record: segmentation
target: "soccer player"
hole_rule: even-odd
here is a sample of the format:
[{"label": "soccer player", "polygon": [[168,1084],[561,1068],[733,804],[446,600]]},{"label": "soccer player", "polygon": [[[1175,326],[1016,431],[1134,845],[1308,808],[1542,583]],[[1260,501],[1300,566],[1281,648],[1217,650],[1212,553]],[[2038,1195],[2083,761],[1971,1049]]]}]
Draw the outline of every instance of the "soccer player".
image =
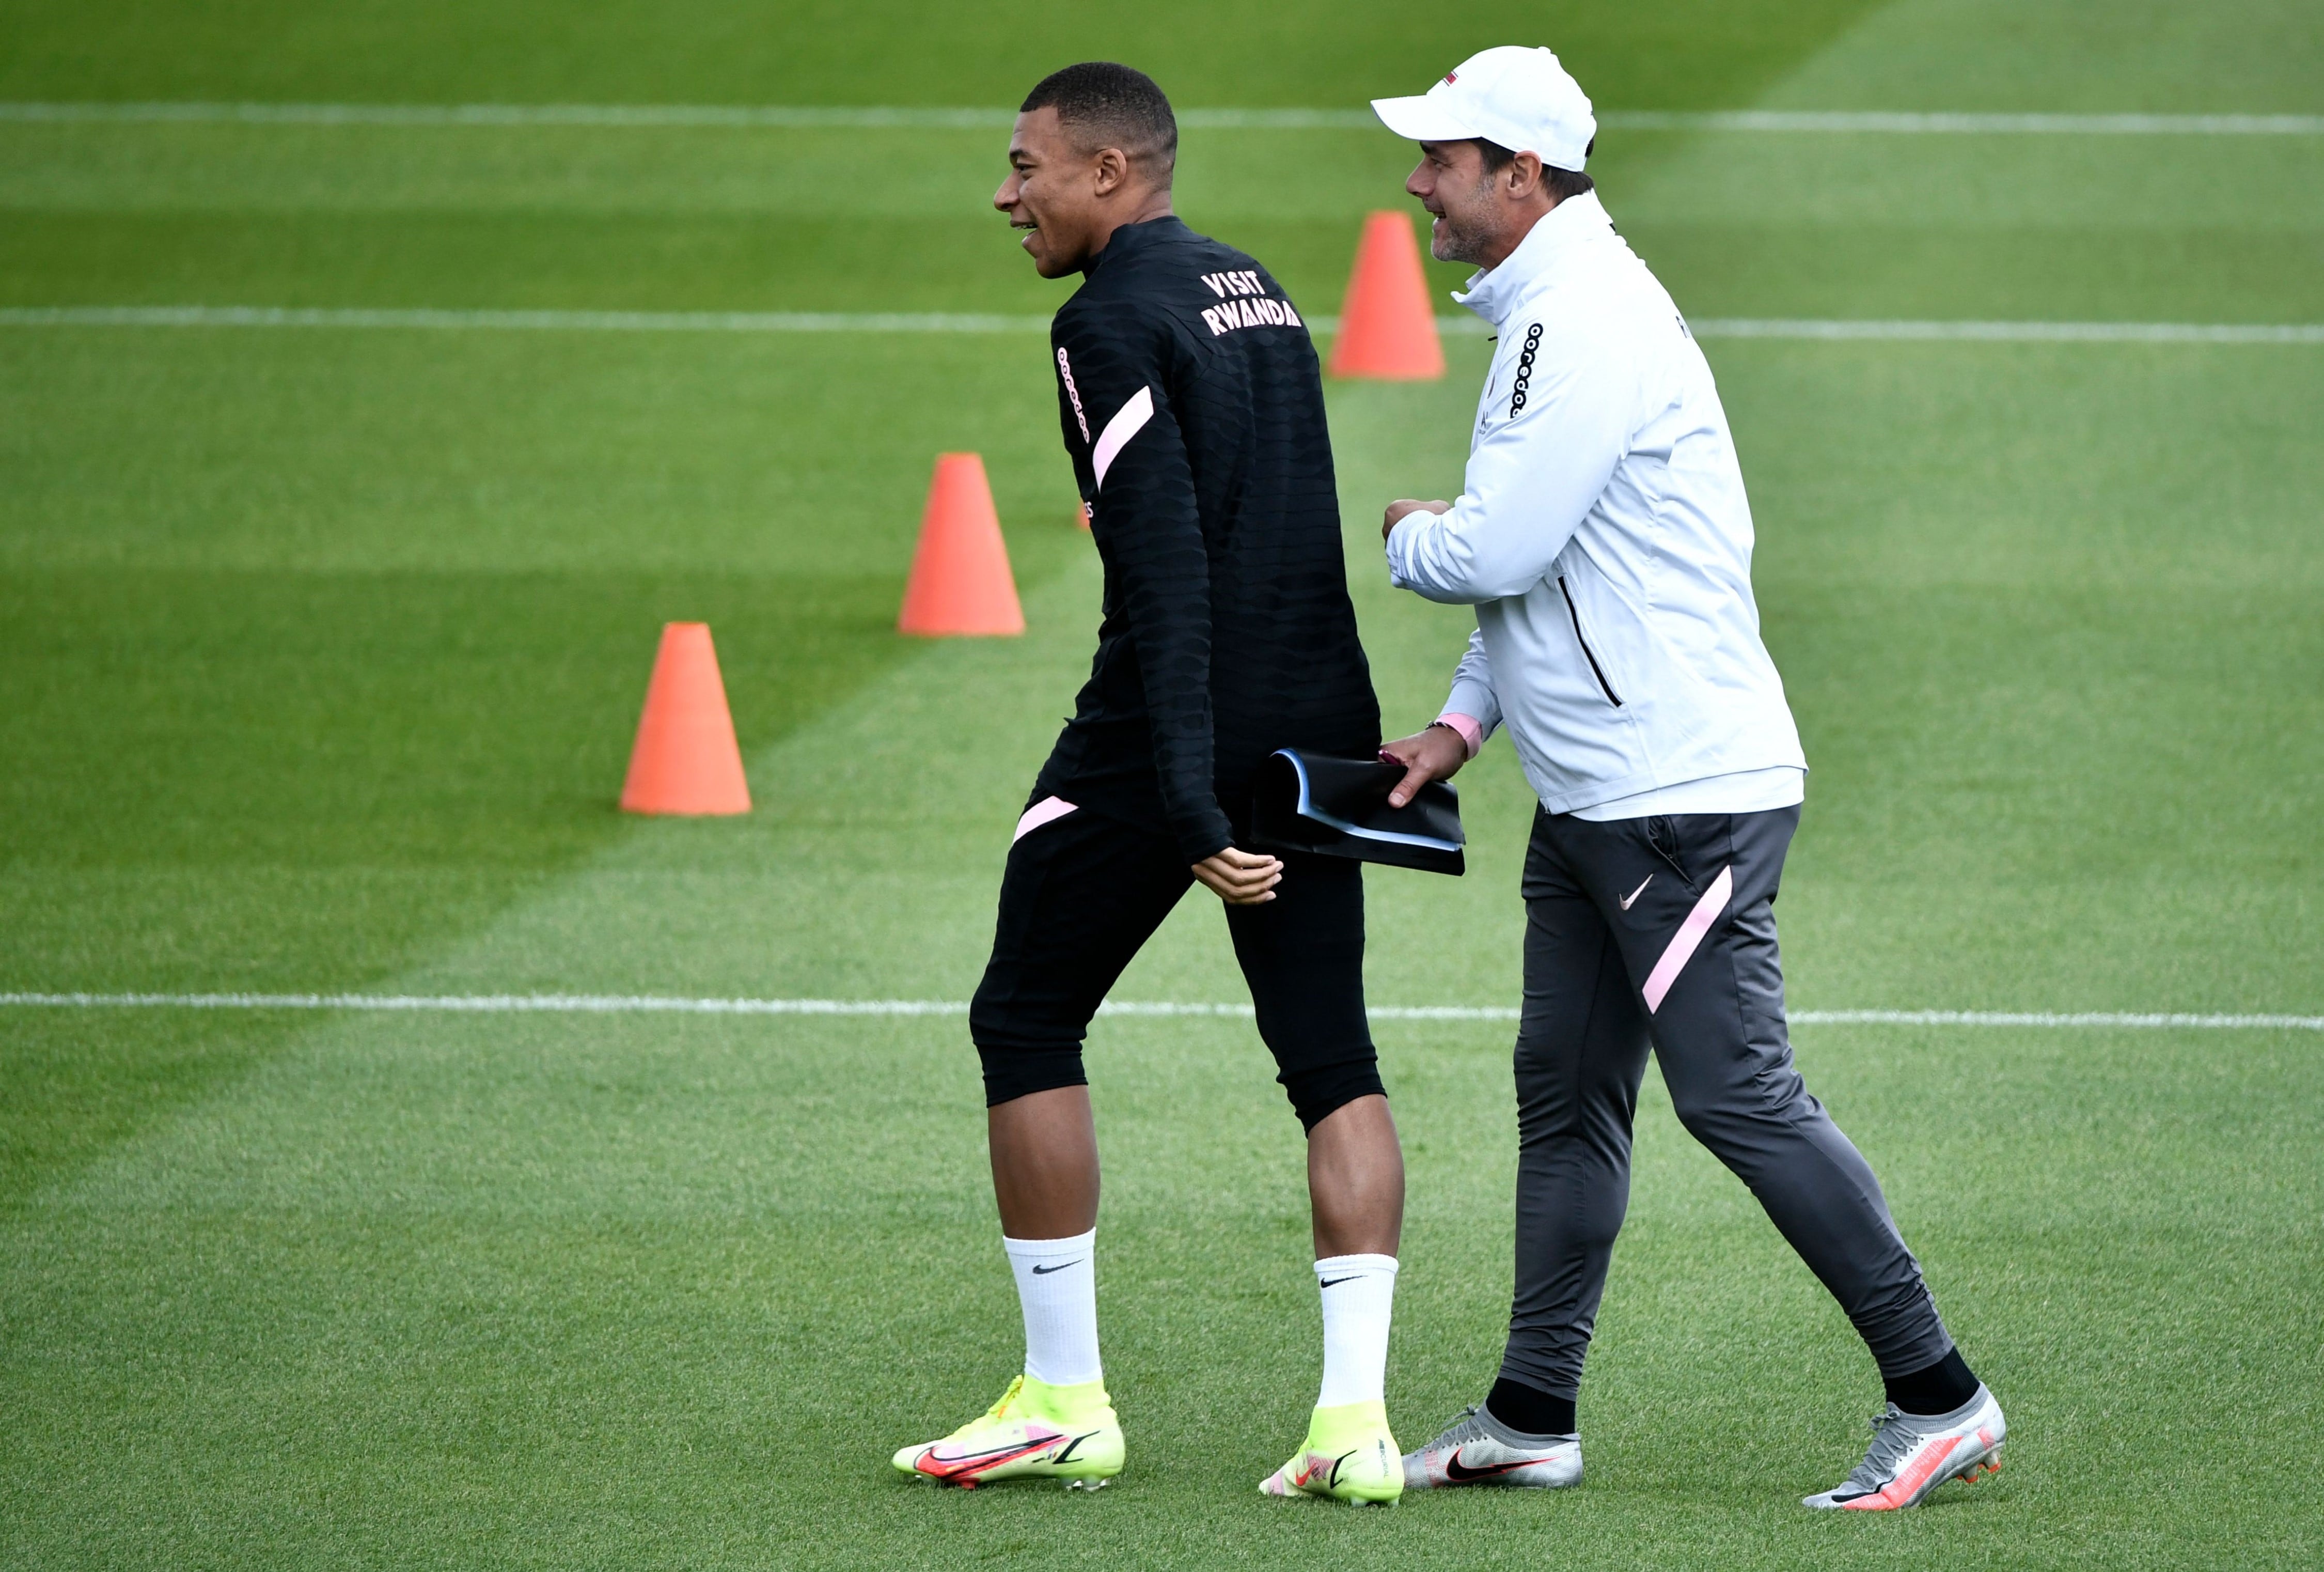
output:
[{"label": "soccer player", "polygon": [[1953,1345],[1867,1162],[1803,1084],[1788,1045],[1773,903],[1803,796],[1804,760],[1776,669],[1761,641],[1748,571],[1754,535],[1739,467],[1710,369],[1672,300],[1614,230],[1583,167],[1595,131],[1590,102],[1547,50],[1497,48],[1467,60],[1421,97],[1375,101],[1380,119],[1423,153],[1406,188],[1434,214],[1433,254],[1479,264],[1461,301],[1498,331],[1459,501],[1392,503],[1382,523],[1392,581],[1431,600],[1474,606],[1477,626],[1438,721],[1386,750],[1408,768],[1391,801],[1456,772],[1496,727],[1507,727],[1539,801],[1525,869],[1525,994],[1515,1053],[1519,1131],[1515,1293],[1505,1358],[1485,1401],[1406,1460],[1407,1487],[1572,1484],[1582,1470],[1574,1411],[1582,1364],[1628,1197],[1633,1108],[1651,1045],[1682,1123],[1742,1179],[1852,1320],[1883,1374],[1888,1403],[1860,1466],[1807,1506],[1875,1511],[1914,1506],[1941,1483],[1996,1468],[2005,1418]]},{"label": "soccer player", "polygon": [[942,1439],[897,1452],[899,1471],[964,1485],[1030,1475],[1093,1489],[1121,1470],[1125,1443],[1102,1376],[1093,1290],[1099,1161],[1081,1050],[1088,1023],[1116,977],[1193,883],[1218,895],[1279,1080],[1305,1129],[1325,1345],[1323,1383],[1304,1445],[1260,1489],[1373,1503],[1397,1499],[1405,1474],[1383,1410],[1383,1377],[1403,1203],[1403,1166],[1364,1013],[1361,865],[1332,857],[1269,856],[1241,850],[1255,768],[1281,746],[1370,757],[1379,745],[1379,712],[1350,599],[1317,359],[1298,312],[1254,259],[1195,233],[1171,214],[1176,118],[1157,84],[1123,65],[1085,62],[1050,75],[1024,101],[1009,149],[1010,171],[995,196],[1043,278],[1085,277],[1054,320],[1051,354],[1064,435],[1104,567],[1103,615],[1091,675],[1019,821],[1000,896],[996,941],[969,1021],[983,1068],[994,1187],[1027,1337],[1024,1368],[988,1412]]}]

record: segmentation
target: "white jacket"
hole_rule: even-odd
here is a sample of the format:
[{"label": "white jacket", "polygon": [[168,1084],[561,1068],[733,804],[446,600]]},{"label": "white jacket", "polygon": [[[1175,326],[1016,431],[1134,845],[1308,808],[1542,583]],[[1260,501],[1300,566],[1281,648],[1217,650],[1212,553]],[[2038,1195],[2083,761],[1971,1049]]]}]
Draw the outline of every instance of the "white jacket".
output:
[{"label": "white jacket", "polygon": [[[1475,275],[1457,300],[1496,326],[1499,338],[1480,406],[1462,496],[1446,514],[1410,513],[1392,531],[1386,550],[1394,584],[1440,603],[1474,605],[1478,624],[1444,708],[1476,717],[1486,734],[1506,724],[1532,786],[1550,812],[1583,810],[1646,795],[1635,811],[1735,811],[1798,801],[1803,755],[1777,670],[1761,641],[1748,570],[1755,536],[1739,467],[1710,368],[1670,297],[1614,229],[1594,192],[1561,201],[1499,266]],[[1664,791],[1693,781],[1727,795]]]}]

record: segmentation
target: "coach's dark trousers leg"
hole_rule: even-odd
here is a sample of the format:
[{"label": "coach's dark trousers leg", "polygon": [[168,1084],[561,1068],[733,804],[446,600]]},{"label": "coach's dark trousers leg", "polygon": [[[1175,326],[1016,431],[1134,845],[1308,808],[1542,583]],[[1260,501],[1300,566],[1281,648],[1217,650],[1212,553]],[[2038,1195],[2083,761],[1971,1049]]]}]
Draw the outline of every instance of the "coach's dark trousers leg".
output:
[{"label": "coach's dark trousers leg", "polygon": [[1556,821],[1570,857],[1585,846],[1592,889],[1620,937],[1630,976],[1641,991],[1656,1056],[1681,1123],[1749,1187],[1778,1230],[1837,1299],[1869,1347],[1884,1376],[1905,1374],[1941,1362],[1952,1347],[1914,1260],[1895,1226],[1873,1170],[1803,1085],[1789,1047],[1774,905],[1798,809],[1736,815],[1694,815],[1593,824],[1569,818]]},{"label": "coach's dark trousers leg", "polygon": [[1520,1146],[1517,1196],[1515,1293],[1501,1377],[1571,1401],[1575,1395],[1611,1256],[1627,1207],[1633,1114],[1649,1044],[1645,1017],[1613,933],[1547,835],[1545,814],[1537,818],[1522,883],[1526,909],[1524,1003],[1514,1058]]}]

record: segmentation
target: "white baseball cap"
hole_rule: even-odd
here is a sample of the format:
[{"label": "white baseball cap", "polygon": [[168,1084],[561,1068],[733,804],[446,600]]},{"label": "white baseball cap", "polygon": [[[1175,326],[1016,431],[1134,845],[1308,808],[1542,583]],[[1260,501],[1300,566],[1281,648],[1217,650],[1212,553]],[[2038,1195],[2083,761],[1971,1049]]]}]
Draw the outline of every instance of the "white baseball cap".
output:
[{"label": "white baseball cap", "polygon": [[1473,54],[1421,96],[1371,100],[1371,106],[1391,132],[1408,140],[1441,142],[1483,138],[1515,152],[1531,152],[1551,167],[1572,171],[1582,171],[1596,129],[1591,101],[1549,49],[1502,45]]}]

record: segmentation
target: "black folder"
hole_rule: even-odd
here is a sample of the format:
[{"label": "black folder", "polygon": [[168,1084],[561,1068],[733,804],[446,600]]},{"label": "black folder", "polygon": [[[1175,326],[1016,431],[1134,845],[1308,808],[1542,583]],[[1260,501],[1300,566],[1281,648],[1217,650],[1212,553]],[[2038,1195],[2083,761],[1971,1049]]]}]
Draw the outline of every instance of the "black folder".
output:
[{"label": "black folder", "polygon": [[1378,760],[1316,756],[1285,748],[1273,754],[1259,766],[1254,797],[1252,849],[1315,853],[1456,875],[1464,874],[1464,835],[1459,817],[1457,791],[1448,782],[1431,781],[1401,809],[1389,808],[1387,795],[1404,776],[1404,768]]}]

